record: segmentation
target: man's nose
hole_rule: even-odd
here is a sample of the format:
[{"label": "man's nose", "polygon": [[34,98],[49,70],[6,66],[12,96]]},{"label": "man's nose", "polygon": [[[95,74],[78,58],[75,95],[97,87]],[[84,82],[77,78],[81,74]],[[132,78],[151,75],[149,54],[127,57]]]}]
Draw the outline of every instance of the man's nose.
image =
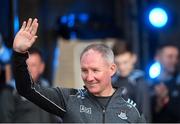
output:
[{"label": "man's nose", "polygon": [[95,78],[94,77],[92,73],[88,73],[87,77],[87,81],[91,81]]}]

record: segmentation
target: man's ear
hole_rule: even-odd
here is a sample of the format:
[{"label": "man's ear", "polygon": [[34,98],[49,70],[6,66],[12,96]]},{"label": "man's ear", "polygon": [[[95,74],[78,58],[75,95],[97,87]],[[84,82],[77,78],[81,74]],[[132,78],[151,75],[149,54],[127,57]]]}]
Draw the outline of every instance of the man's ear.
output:
[{"label": "man's ear", "polygon": [[40,66],[40,73],[42,74],[44,72],[45,68],[45,63],[42,63]]},{"label": "man's ear", "polygon": [[132,54],[132,61],[134,65],[137,61],[137,55],[136,54]]},{"label": "man's ear", "polygon": [[116,72],[117,68],[116,64],[113,63],[110,68],[111,72],[110,71],[111,75],[112,77]]}]

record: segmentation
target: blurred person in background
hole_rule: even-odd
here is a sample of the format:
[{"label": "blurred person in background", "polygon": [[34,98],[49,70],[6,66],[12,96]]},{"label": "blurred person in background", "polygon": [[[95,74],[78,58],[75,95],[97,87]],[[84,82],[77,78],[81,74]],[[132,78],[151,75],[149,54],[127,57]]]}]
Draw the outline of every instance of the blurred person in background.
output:
[{"label": "blurred person in background", "polygon": [[3,39],[2,35],[0,33],[0,123],[8,122],[12,122],[12,120],[11,120],[13,116],[12,114],[14,110],[13,103],[13,87],[10,86],[9,83],[11,79],[11,53],[10,49],[7,48]]},{"label": "blurred person in background", "polygon": [[165,44],[161,44],[157,49],[157,51],[155,56],[155,60],[160,64],[160,73],[156,78],[152,79],[150,79],[151,88],[152,104],[152,115],[153,122],[161,123],[165,122],[168,123],[177,122],[175,123],[180,122],[180,106],[179,108],[180,102],[180,75],[177,66],[179,59],[179,49],[176,44],[170,43],[163,43]]},{"label": "blurred person in background", "polygon": [[145,79],[145,76],[143,71],[134,68],[137,60],[137,55],[133,52],[132,47],[130,44],[122,40],[118,40],[114,43],[113,48],[112,47],[115,57],[115,62],[117,66],[117,70],[116,74],[112,77],[112,82],[113,86],[122,88],[123,90],[122,94],[124,99],[127,100],[128,100],[128,98],[132,99],[136,104],[136,106],[142,115],[143,113],[145,117],[148,123],[149,122],[151,121],[150,104],[150,96],[148,90],[148,85]]},{"label": "blurred person in background", "polygon": [[4,43],[3,38],[1,34],[0,35],[0,67],[1,71],[0,74],[2,71],[2,76],[4,73],[4,78],[3,80],[3,75],[1,79],[6,82],[8,83],[11,79],[11,63],[10,65],[11,59],[11,53],[12,53],[10,49],[6,47],[5,42]]},{"label": "blurred person in background", "polygon": [[[19,123],[21,122],[36,123],[40,123],[44,122],[48,123],[55,122],[60,122],[59,118],[45,111],[37,106],[33,103],[28,100],[22,96],[18,94],[18,93],[15,89],[14,98],[14,105],[15,109],[14,113],[13,122]],[[41,51],[35,48],[33,48],[29,50],[29,57],[27,60],[28,69],[35,83],[44,87],[50,87],[50,85],[48,81],[42,77],[45,67],[45,64],[42,53]]]}]

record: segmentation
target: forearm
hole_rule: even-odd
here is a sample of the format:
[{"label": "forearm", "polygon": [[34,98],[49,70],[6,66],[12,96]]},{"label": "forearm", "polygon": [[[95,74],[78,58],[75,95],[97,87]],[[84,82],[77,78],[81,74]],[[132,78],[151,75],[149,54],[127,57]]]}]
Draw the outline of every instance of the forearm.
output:
[{"label": "forearm", "polygon": [[13,52],[13,72],[16,83],[16,87],[18,92],[19,92],[19,94],[23,96],[27,93],[30,92],[31,88],[31,85],[32,81],[30,77],[29,73],[27,69],[26,60],[28,57],[28,53],[23,54],[15,52]]}]

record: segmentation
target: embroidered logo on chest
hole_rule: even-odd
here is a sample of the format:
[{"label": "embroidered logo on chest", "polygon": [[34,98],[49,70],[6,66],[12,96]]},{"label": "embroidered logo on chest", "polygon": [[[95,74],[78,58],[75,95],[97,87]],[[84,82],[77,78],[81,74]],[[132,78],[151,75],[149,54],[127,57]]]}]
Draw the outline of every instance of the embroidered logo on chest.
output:
[{"label": "embroidered logo on chest", "polygon": [[128,118],[126,112],[121,111],[118,115],[118,117],[124,120],[127,120]]},{"label": "embroidered logo on chest", "polygon": [[91,108],[85,107],[84,105],[80,105],[80,113],[85,112],[83,113],[91,114],[92,112]]}]

